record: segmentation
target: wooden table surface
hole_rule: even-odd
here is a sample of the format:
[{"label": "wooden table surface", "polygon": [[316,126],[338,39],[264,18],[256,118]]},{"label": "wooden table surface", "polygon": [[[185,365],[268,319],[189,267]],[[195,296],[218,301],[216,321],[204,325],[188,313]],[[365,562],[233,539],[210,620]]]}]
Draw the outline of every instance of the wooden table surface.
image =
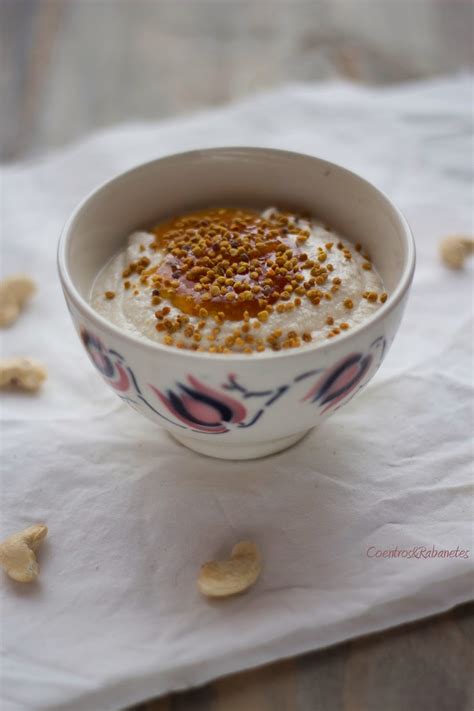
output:
[{"label": "wooden table surface", "polygon": [[[376,84],[420,78],[473,66],[472,2],[457,0],[0,0],[0,86],[3,116],[0,125],[0,158],[5,161],[28,157],[63,144],[96,128],[133,119],[154,120],[218,104],[288,81],[315,81],[336,76]],[[442,616],[218,680],[203,687],[139,705],[134,711],[364,711],[465,711],[473,709],[474,635],[474,605],[465,605]]]},{"label": "wooden table surface", "polygon": [[444,615],[311,653],[217,680],[198,689],[174,694],[134,707],[133,711],[473,711],[474,699],[472,683],[473,668],[474,605],[464,605]]}]

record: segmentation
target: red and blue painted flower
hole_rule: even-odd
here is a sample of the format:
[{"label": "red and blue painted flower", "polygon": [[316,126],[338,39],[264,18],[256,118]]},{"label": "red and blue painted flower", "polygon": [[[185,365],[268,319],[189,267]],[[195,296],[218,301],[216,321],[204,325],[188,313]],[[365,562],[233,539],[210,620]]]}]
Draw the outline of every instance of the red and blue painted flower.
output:
[{"label": "red and blue painted flower", "polygon": [[169,389],[164,394],[154,386],[149,385],[161,401],[176,418],[193,429],[198,431],[218,434],[229,431],[232,425],[239,425],[247,416],[246,408],[237,400],[228,395],[210,388],[189,374],[187,380],[189,385],[177,382],[175,390]]},{"label": "red and blue painted flower", "polygon": [[302,401],[317,402],[322,408],[322,414],[338,404],[343,399],[347,397],[357,386],[368,371],[372,361],[372,356],[356,353],[348,356],[327,372],[324,372],[322,376],[305,396]]},{"label": "red and blue painted flower", "polygon": [[107,349],[99,339],[83,328],[80,335],[83,343],[90,358],[95,366],[111,386],[116,390],[123,393],[129,390],[131,372],[123,363],[123,357],[119,354],[111,349]]},{"label": "red and blue painted flower", "polygon": [[367,374],[378,369],[385,352],[385,341],[384,337],[379,337],[371,344],[368,354],[354,353],[345,357],[330,369],[325,370],[317,382],[303,398],[303,402],[308,401],[319,404],[322,408],[321,415],[332,408],[337,406],[349,396],[353,396],[368,381]]}]

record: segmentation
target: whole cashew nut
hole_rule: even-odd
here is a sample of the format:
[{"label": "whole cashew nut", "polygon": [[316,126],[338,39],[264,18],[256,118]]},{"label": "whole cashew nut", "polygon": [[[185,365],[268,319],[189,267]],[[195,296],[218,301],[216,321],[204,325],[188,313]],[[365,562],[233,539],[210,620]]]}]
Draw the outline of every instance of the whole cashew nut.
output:
[{"label": "whole cashew nut", "polygon": [[201,566],[198,582],[198,587],[201,593],[210,597],[223,597],[236,594],[244,591],[254,584],[259,577],[262,567],[261,555],[256,545],[249,541],[242,541],[233,546],[230,560],[208,562]]},{"label": "whole cashew nut", "polygon": [[439,247],[441,259],[447,267],[458,270],[462,268],[467,257],[474,252],[474,239],[460,235],[454,235],[445,238],[440,243]]},{"label": "whole cashew nut", "polygon": [[39,362],[29,358],[15,357],[14,358],[0,359],[0,387],[14,386],[25,390],[34,391],[38,389],[47,376],[47,372],[44,366]]},{"label": "whole cashew nut", "polygon": [[22,274],[19,274],[8,277],[0,282],[0,327],[8,326],[15,322],[25,304],[33,295],[36,291],[36,285],[33,279],[27,275]]},{"label": "whole cashew nut", "polygon": [[36,579],[39,573],[39,566],[37,562],[35,552],[42,540],[46,537],[48,530],[46,525],[42,524],[36,524],[18,533],[12,535],[0,544],[0,563],[9,577],[18,582],[31,582]]}]

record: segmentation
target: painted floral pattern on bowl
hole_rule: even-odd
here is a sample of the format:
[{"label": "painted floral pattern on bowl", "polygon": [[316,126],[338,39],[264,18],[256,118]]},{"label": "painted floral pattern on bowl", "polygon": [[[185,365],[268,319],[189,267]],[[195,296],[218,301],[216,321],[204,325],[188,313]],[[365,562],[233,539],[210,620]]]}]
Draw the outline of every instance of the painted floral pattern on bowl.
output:
[{"label": "painted floral pattern on bowl", "polygon": [[191,373],[162,389],[151,383],[141,388],[132,369],[118,352],[107,348],[97,336],[82,328],[81,339],[92,362],[96,368],[122,399],[137,409],[144,405],[161,418],[177,427],[201,433],[224,434],[237,428],[249,427],[255,424],[274,403],[302,382],[315,378],[309,390],[300,397],[301,406],[318,406],[320,416],[348,401],[365,386],[382,362],[386,348],[385,338],[381,336],[372,343],[367,353],[354,352],[331,366],[302,373],[284,383],[276,384],[274,388],[262,390],[252,390],[240,383],[235,374],[229,374],[226,381],[218,388],[209,386]]},{"label": "painted floral pattern on bowl", "polygon": [[247,413],[246,408],[236,399],[210,388],[191,375],[187,375],[188,384],[177,382],[175,389],[168,389],[165,394],[152,385],[152,389],[161,401],[176,418],[190,427],[201,432],[223,433],[228,431],[231,424],[239,424],[245,420]]},{"label": "painted floral pattern on bowl", "polygon": [[115,351],[106,348],[98,337],[92,334],[84,328],[82,328],[80,334],[84,346],[92,362],[98,370],[112,387],[119,392],[124,392],[129,391],[131,371],[125,366],[123,357]]},{"label": "painted floral pattern on bowl", "polygon": [[385,338],[379,337],[371,344],[368,354],[353,353],[345,357],[331,368],[325,369],[322,375],[304,397],[303,402],[317,403],[322,409],[321,415],[333,408],[337,408],[343,400],[347,403],[347,399],[351,397],[367,383],[370,378],[366,377],[368,375],[372,376],[381,364],[385,351]]}]

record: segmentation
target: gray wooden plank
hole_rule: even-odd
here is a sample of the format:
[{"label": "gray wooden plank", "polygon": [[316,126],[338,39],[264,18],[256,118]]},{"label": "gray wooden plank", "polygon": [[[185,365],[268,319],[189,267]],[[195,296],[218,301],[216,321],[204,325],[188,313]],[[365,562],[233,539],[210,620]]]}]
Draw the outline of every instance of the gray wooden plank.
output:
[{"label": "gray wooden plank", "polygon": [[338,76],[378,84],[443,73],[472,65],[472,34],[473,4],[467,0],[313,0],[87,0],[0,0],[0,43],[2,47],[0,81],[4,119],[0,128],[1,158],[11,160],[63,144],[95,128],[135,119],[154,120],[221,103],[289,81],[314,81]]},{"label": "gray wooden plank", "polygon": [[334,647],[236,674],[226,678],[217,680],[198,689],[176,693],[135,706],[132,711],[313,711],[399,711],[403,709],[421,711],[472,711],[474,698],[472,681],[474,666],[474,604],[467,604],[440,616],[341,644]]}]

